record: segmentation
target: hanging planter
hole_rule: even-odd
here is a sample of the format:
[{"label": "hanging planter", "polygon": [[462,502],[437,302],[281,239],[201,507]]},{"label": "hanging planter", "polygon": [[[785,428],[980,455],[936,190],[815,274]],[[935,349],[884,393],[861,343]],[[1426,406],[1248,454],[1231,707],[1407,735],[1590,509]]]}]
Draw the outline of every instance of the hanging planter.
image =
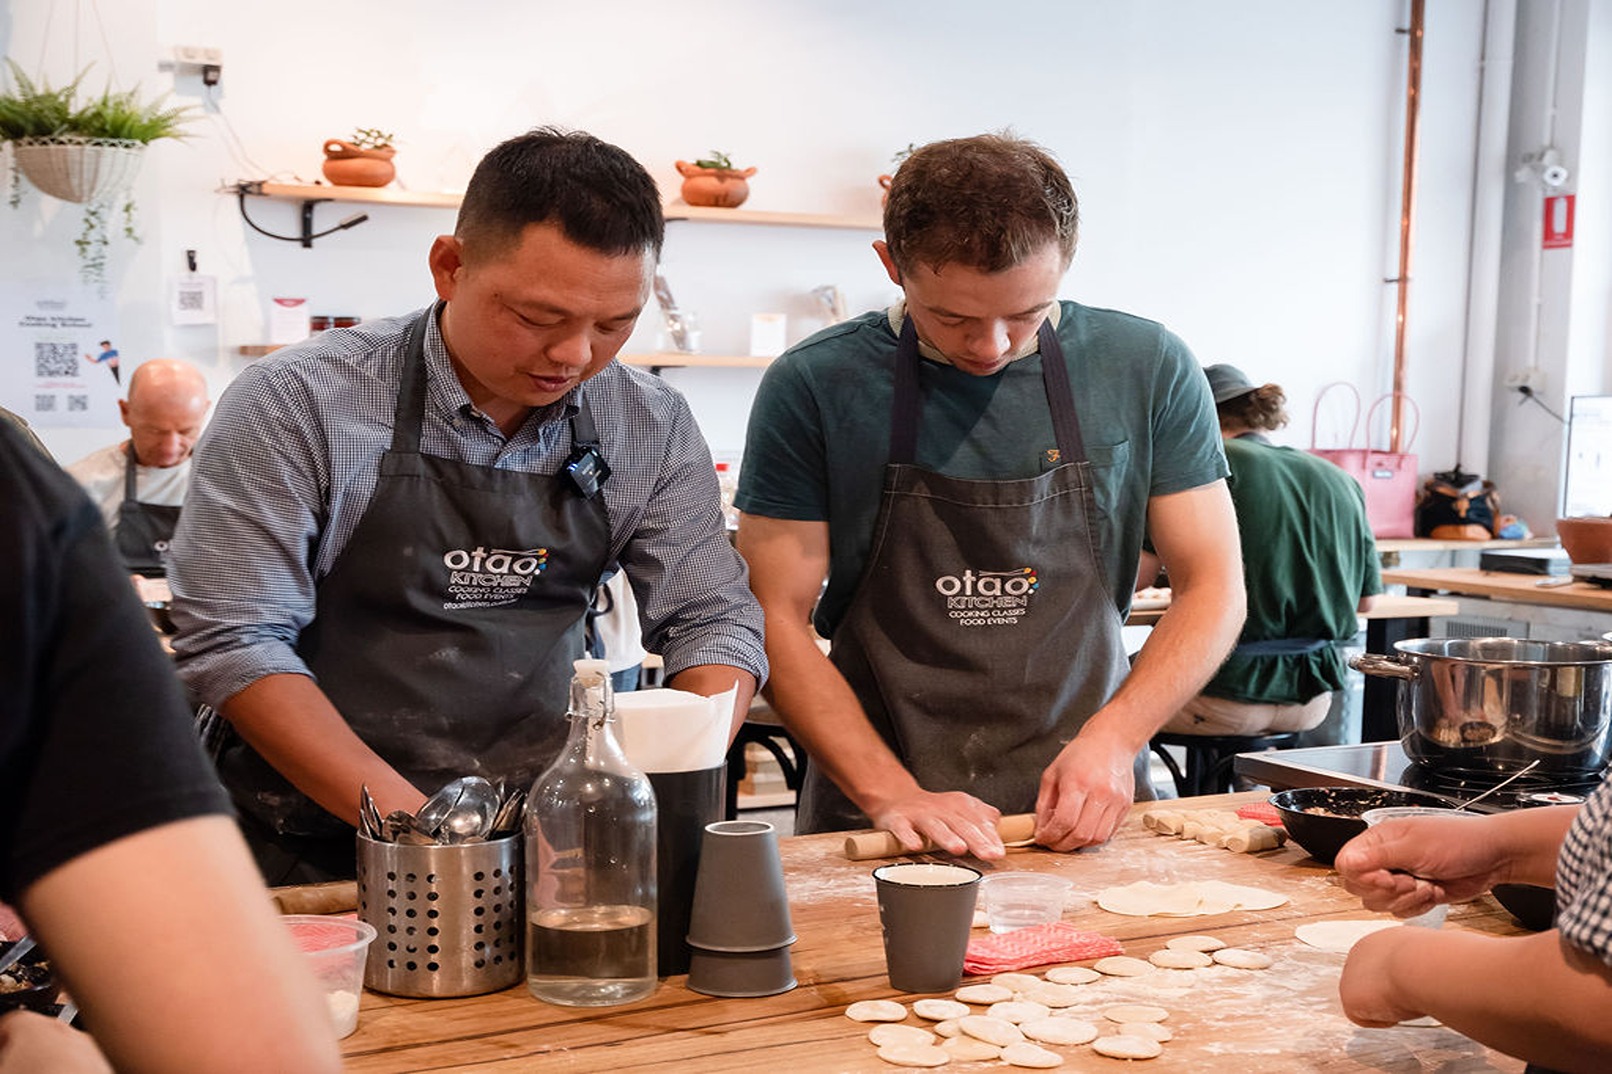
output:
[{"label": "hanging planter", "polygon": [[163,101],[141,102],[136,90],[114,92],[110,88],[81,101],[78,93],[85,71],[64,87],[54,89],[44,82],[33,83],[16,64],[8,61],[14,89],[0,90],[0,142],[10,143],[11,155],[10,205],[19,208],[22,196],[21,178],[44,194],[83,206],[83,226],[76,241],[83,277],[92,283],[104,282],[109,240],[109,218],[119,201],[123,235],[138,242],[131,191],[148,143],[161,138],[182,138],[189,108],[163,108]]},{"label": "hanging planter", "polygon": [[43,193],[67,202],[82,204],[107,199],[131,187],[142,162],[146,144],[132,139],[105,139],[74,136],[52,136],[15,139],[13,146],[17,168],[28,181]]}]

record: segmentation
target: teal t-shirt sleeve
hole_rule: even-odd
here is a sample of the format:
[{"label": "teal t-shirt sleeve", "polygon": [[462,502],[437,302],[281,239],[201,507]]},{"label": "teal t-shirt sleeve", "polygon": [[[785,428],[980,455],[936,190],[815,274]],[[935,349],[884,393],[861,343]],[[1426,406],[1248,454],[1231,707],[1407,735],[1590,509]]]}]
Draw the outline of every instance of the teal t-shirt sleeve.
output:
[{"label": "teal t-shirt sleeve", "polygon": [[1152,417],[1154,446],[1150,496],[1166,495],[1210,484],[1229,475],[1219,430],[1218,419],[1206,377],[1187,345],[1171,332],[1161,331],[1161,356],[1154,395],[1155,403]]},{"label": "teal t-shirt sleeve", "polygon": [[823,424],[802,364],[786,354],[769,366],[756,393],[749,420],[735,504],[745,514],[799,521],[823,521],[829,519],[828,469],[823,440]]}]

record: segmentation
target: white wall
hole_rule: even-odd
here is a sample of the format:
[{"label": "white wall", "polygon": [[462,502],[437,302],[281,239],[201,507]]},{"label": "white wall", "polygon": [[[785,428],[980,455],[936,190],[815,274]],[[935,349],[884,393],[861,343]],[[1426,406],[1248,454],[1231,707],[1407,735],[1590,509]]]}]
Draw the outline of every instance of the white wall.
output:
[{"label": "white wall", "polygon": [[[322,140],[367,125],[398,132],[400,181],[416,191],[460,186],[480,153],[500,139],[542,121],[584,127],[633,151],[671,193],[678,180],[672,163],[717,147],[759,170],[747,208],[871,213],[892,153],[909,143],[1009,126],[1052,147],[1072,174],[1083,202],[1083,237],[1064,295],[1157,318],[1181,334],[1204,362],[1229,361],[1286,387],[1293,405],[1292,442],[1309,443],[1311,403],[1319,386],[1342,378],[1370,399],[1390,387],[1399,193],[1404,56],[1404,0],[1027,0],[1004,6],[957,0],[775,2],[618,0],[608,5],[502,0],[447,5],[414,0],[283,1],[268,9],[200,0],[129,0],[99,6],[121,79],[160,88],[173,80],[156,72],[159,45],[200,44],[224,49],[223,91],[189,143],[154,146],[139,184],[147,244],[113,254],[124,356],[182,355],[203,364],[220,386],[243,365],[235,346],[261,340],[272,295],[307,295],[316,311],[374,317],[415,307],[430,299],[425,248],[453,223],[448,210],[374,209],[369,222],[305,249],[248,233],[219,185],[241,178],[316,178]],[[1419,213],[1410,319],[1409,388],[1423,410],[1417,449],[1425,471],[1454,462],[1465,291],[1482,6],[1467,0],[1431,0],[1424,69]],[[753,311],[787,311],[794,340],[821,325],[808,290],[835,282],[856,310],[884,304],[894,293],[868,248],[873,233],[672,223],[665,259],[679,301],[700,313],[708,352],[743,352]],[[59,206],[33,196],[18,213],[0,208],[1,280],[72,273],[71,234]],[[689,396],[717,453],[737,453],[757,371],[668,371]],[[50,0],[14,0],[0,47],[59,81],[73,71],[69,14]],[[225,318],[216,329],[167,327],[163,291],[189,247],[220,281]],[[105,431],[45,430],[51,448],[70,459],[118,435]],[[284,232],[296,227],[291,204],[254,199],[253,218]],[[90,24],[78,37],[79,56],[101,60],[100,33]],[[643,322],[629,349],[653,347],[653,316]],[[202,100],[197,79],[174,86],[180,99]],[[322,226],[354,210],[322,205]]]}]

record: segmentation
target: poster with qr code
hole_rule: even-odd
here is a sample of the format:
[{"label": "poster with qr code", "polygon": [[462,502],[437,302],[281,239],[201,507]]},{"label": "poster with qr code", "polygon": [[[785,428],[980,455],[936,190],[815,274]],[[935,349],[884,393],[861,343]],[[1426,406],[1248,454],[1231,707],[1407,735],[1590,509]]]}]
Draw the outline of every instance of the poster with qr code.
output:
[{"label": "poster with qr code", "polygon": [[87,288],[25,283],[0,285],[0,404],[38,427],[110,427],[119,424],[117,405],[126,371],[117,347],[118,334],[111,304]]}]

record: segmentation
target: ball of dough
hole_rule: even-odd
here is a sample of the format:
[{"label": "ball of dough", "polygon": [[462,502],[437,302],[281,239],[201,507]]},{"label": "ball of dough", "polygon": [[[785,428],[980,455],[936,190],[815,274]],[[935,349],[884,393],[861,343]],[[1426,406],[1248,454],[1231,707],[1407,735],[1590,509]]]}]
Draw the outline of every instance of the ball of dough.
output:
[{"label": "ball of dough", "polygon": [[1145,1022],[1119,1023],[1116,1028],[1116,1035],[1141,1037],[1145,1039],[1151,1039],[1162,1043],[1170,1041],[1173,1037],[1173,1031],[1163,1023]]},{"label": "ball of dough", "polygon": [[973,1037],[963,1035],[943,1041],[942,1046],[957,1062],[980,1062],[1000,1059],[1001,1047]]},{"label": "ball of dough", "polygon": [[1039,1003],[1020,1000],[998,1002],[987,1009],[987,1016],[999,1018],[1016,1024],[1047,1017],[1050,1012],[1050,1008]]},{"label": "ball of dough", "polygon": [[876,1046],[899,1045],[935,1045],[937,1041],[935,1034],[920,1027],[888,1023],[883,1023],[874,1026],[868,1033],[869,1040]]},{"label": "ball of dough", "polygon": [[966,1004],[953,1000],[929,998],[915,1001],[912,1006],[913,1012],[918,1016],[927,1020],[936,1021],[960,1018],[969,1015],[972,1011]]},{"label": "ball of dough", "polygon": [[1126,1059],[1149,1059],[1158,1057],[1163,1051],[1162,1045],[1157,1041],[1135,1036],[1116,1035],[1105,1037],[1099,1037],[1092,1044],[1093,1050],[1107,1057]]},{"label": "ball of dough", "polygon": [[964,1034],[1001,1047],[1024,1041],[1024,1036],[1015,1024],[999,1018],[981,1015],[971,1015],[959,1020],[959,1026]]},{"label": "ball of dough", "polygon": [[845,1017],[862,1022],[898,1022],[905,1019],[907,1012],[906,1007],[899,1002],[888,1000],[853,1001],[845,1010]]},{"label": "ball of dough", "polygon": [[1100,973],[1111,976],[1138,976],[1155,972],[1155,967],[1145,960],[1128,956],[1119,955],[1101,958],[1092,967]]},{"label": "ball of dough", "polygon": [[1273,959],[1261,952],[1238,948],[1223,948],[1212,953],[1213,962],[1239,969],[1256,970],[1268,968],[1273,964]]},{"label": "ball of dough", "polygon": [[934,1045],[886,1045],[878,1049],[877,1055],[882,1060],[893,1065],[907,1067],[936,1067],[946,1065],[951,1059],[950,1054],[942,1048]]},{"label": "ball of dough", "polygon": [[1054,1052],[1029,1042],[1021,1042],[1007,1046],[1002,1049],[1000,1058],[1009,1065],[1024,1068],[1047,1069],[1062,1066],[1063,1057]]},{"label": "ball of dough", "polygon": [[1153,952],[1149,957],[1149,961],[1156,966],[1169,969],[1195,969],[1209,966],[1214,963],[1210,955],[1201,951],[1177,950],[1166,948]]},{"label": "ball of dough", "polygon": [[983,1005],[1014,999],[1014,990],[995,984],[976,984],[960,987],[955,994],[956,999],[965,1003]]},{"label": "ball of dough", "polygon": [[1062,985],[1079,985],[1088,984],[1101,979],[1103,975],[1096,970],[1088,967],[1076,966],[1062,966],[1046,970],[1045,977],[1047,981]]},{"label": "ball of dough", "polygon": [[1171,938],[1166,943],[1166,948],[1173,950],[1211,952],[1226,947],[1227,943],[1217,937],[1205,935],[1184,935]]}]

